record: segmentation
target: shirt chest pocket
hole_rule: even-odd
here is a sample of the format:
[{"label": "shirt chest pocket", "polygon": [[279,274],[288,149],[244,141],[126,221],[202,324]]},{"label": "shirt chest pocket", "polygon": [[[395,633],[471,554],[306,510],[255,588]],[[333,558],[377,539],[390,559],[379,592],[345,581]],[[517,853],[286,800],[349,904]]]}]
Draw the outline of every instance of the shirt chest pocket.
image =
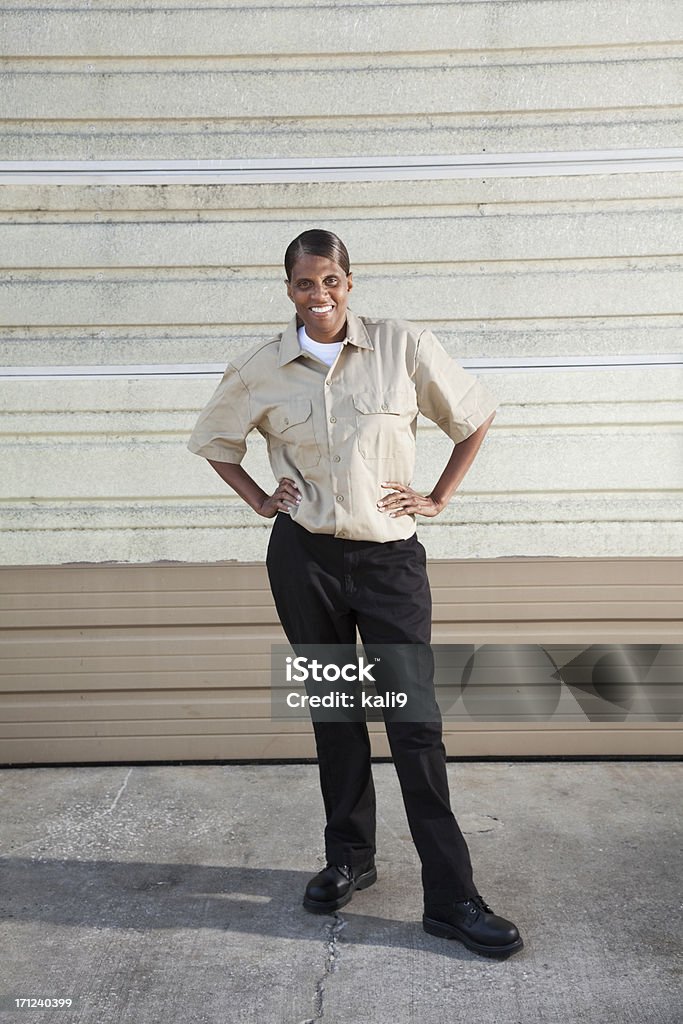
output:
[{"label": "shirt chest pocket", "polygon": [[316,466],[320,460],[320,449],[315,435],[311,401],[307,399],[293,399],[270,411],[268,418],[268,432],[272,446],[286,446],[292,449],[292,457],[296,464],[302,467]]},{"label": "shirt chest pocket", "polygon": [[414,446],[415,435],[414,424],[418,410],[414,392],[408,389],[375,389],[357,393],[353,396],[356,418],[357,442],[361,456],[367,460],[390,459],[410,452]]}]

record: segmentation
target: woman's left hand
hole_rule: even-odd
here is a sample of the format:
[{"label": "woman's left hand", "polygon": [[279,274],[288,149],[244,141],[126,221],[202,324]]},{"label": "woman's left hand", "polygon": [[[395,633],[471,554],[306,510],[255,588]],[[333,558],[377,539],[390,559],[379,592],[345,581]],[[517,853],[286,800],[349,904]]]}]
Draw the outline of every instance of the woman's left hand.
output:
[{"label": "woman's left hand", "polygon": [[410,487],[394,481],[381,483],[381,487],[392,488],[393,492],[376,503],[379,511],[388,513],[390,517],[397,517],[405,515],[413,515],[417,514],[428,517],[435,517],[442,510],[442,506],[436,502],[428,495],[419,494]]}]

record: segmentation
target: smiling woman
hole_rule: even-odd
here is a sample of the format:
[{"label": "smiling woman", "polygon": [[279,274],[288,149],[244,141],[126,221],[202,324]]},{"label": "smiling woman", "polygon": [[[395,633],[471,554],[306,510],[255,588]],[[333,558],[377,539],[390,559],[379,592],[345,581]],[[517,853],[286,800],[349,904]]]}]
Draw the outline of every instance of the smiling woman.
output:
[{"label": "smiling woman", "polygon": [[[515,924],[494,914],[475,886],[468,848],[450,806],[440,711],[435,699],[431,648],[431,594],[426,572],[426,554],[415,533],[415,516],[434,517],[444,508],[473,461],[495,413],[496,401],[480,382],[449,357],[431,331],[403,320],[379,320],[355,315],[347,306],[353,284],[348,254],[341,240],[328,231],[312,230],[295,238],[286,251],[287,291],[296,313],[282,334],[235,359],[199,419],[189,443],[259,515],[276,520],[270,537],[266,567],[278,615],[291,646],[330,645],[346,660],[355,648],[357,630],[370,658],[373,646],[382,645],[384,658],[375,658],[375,683],[413,837],[422,865],[425,931],[458,940],[477,953],[506,958],[524,945]],[[375,797],[362,687],[355,683],[350,700],[331,716],[312,713],[326,820],[325,839],[327,866],[307,884],[303,905],[313,913],[333,913],[375,881]],[[427,496],[412,490],[417,412],[434,421],[454,442],[453,453],[433,489]],[[241,467],[248,435],[254,428],[265,436],[277,488],[270,496]],[[397,684],[411,706],[399,718],[394,713]]]},{"label": "smiling woman", "polygon": [[[346,315],[349,293],[353,286],[347,249],[336,236],[328,237],[329,233],[320,231],[308,231],[290,243],[285,255],[285,268],[287,272],[287,292],[310,339],[322,343],[341,342],[346,335]],[[323,255],[326,249],[329,255]]]}]

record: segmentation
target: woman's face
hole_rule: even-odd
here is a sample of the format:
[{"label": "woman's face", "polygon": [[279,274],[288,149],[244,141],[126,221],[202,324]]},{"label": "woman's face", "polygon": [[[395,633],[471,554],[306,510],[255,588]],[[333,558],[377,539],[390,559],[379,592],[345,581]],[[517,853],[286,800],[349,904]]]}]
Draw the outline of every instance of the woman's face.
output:
[{"label": "woman's face", "polygon": [[291,278],[287,283],[287,294],[294,304],[298,316],[305,326],[307,334],[315,341],[327,343],[343,340],[346,336],[346,317],[349,293],[352,287],[352,273],[347,274],[337,263],[325,257],[307,254],[299,258],[292,269]]}]

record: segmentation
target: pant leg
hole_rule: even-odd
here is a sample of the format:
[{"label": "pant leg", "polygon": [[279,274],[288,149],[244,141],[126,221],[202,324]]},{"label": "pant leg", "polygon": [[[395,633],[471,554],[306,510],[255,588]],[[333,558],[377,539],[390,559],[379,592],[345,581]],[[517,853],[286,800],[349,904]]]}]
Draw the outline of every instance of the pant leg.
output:
[{"label": "pant leg", "polygon": [[[343,541],[331,536],[310,534],[284,514],[279,513],[271,533],[266,562],[271,589],[280,621],[290,644],[319,644],[350,645],[351,658],[355,659],[356,637],[356,620],[344,597]],[[371,770],[371,751],[367,724],[356,715],[355,721],[313,721],[321,788],[326,817],[325,849],[328,862],[361,867],[375,852],[376,808],[374,787]]]},{"label": "pant leg", "polygon": [[[418,645],[407,652],[409,667],[401,672],[401,687],[408,692],[408,700],[419,709],[419,721],[404,721],[390,711],[384,711],[387,734],[401,789],[411,834],[422,863],[422,879],[425,893],[434,899],[445,895],[465,898],[477,894],[468,847],[451,808],[446,768],[446,754],[442,739],[442,720],[434,692],[434,664],[430,646],[432,601],[426,570],[426,557],[423,547],[414,536],[408,540],[389,543],[361,552],[352,573],[354,586],[351,602],[356,612],[358,628],[370,661],[377,651],[381,664],[388,652],[381,645]],[[384,683],[394,684],[395,673],[390,671]],[[381,672],[377,674],[378,690],[383,686]]]}]

